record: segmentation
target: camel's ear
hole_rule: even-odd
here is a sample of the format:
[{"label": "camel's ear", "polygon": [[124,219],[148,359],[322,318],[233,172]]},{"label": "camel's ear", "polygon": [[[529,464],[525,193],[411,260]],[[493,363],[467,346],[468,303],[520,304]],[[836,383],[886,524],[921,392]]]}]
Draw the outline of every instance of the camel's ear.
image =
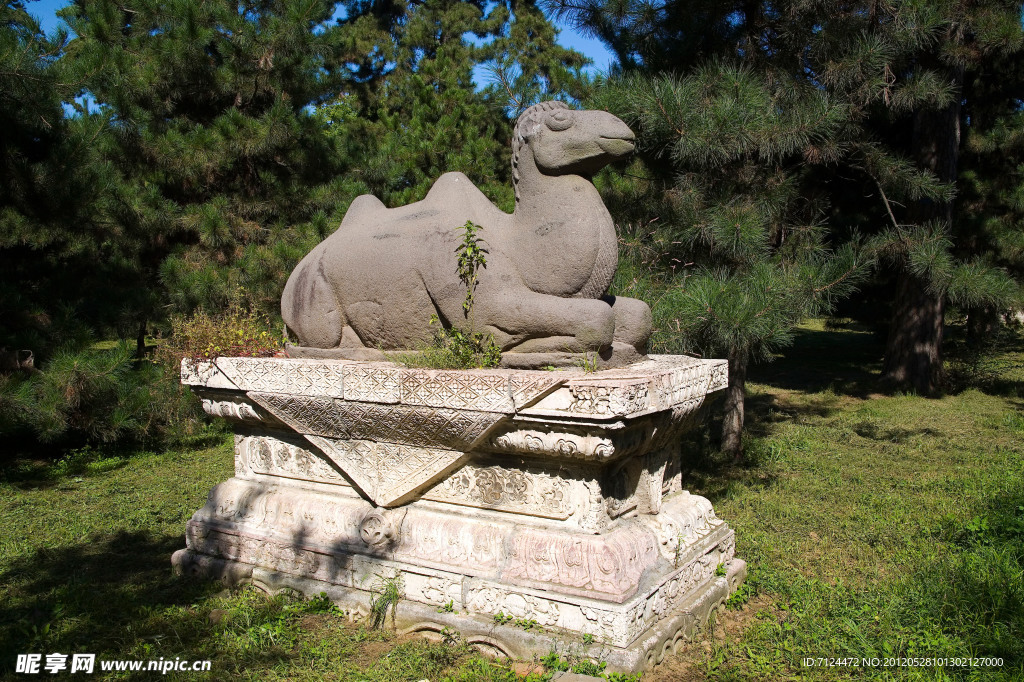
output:
[{"label": "camel's ear", "polygon": [[541,121],[536,119],[533,119],[520,125],[519,133],[526,142],[529,142],[535,138],[540,131],[543,125]]}]

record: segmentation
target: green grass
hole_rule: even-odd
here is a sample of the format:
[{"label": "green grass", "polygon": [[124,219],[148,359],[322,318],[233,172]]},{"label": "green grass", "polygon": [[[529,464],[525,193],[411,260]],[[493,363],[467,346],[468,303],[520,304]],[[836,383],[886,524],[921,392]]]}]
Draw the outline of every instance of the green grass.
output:
[{"label": "green grass", "polygon": [[[955,390],[938,400],[874,392],[880,349],[871,333],[809,325],[798,332],[796,345],[775,363],[756,369],[749,402],[748,467],[734,467],[694,445],[686,461],[688,488],[709,498],[737,533],[737,554],[749,563],[750,577],[724,617],[729,635],[710,638],[710,649],[697,645],[643,680],[716,679],[1024,679],[1024,344],[1016,337],[996,356],[954,364]],[[95,653],[105,659],[212,659],[211,673],[169,673],[165,680],[437,680],[517,682],[520,678],[508,667],[479,658],[456,639],[436,643],[408,640],[350,621],[327,601],[268,598],[252,589],[229,593],[215,583],[180,579],[170,572],[170,553],[184,546],[183,526],[214,484],[232,475],[230,439],[221,438],[213,445],[160,453],[109,454],[85,448],[54,463],[18,459],[0,468],[0,679],[29,679],[12,673],[16,653]],[[1002,656],[1003,668],[804,668],[803,657],[892,657]],[[679,677],[677,663],[688,665],[693,677]],[[152,679],[142,674],[121,673],[119,679]]]},{"label": "green grass", "polygon": [[[1024,353],[1018,336],[1001,355],[987,359],[973,377],[962,371],[956,380],[981,385],[936,399],[871,393],[881,349],[866,332],[826,331],[819,325],[801,329],[795,347],[778,362],[759,369],[750,390],[751,434],[747,442],[749,467],[728,467],[709,455],[691,460],[690,490],[708,497],[737,533],[737,553],[751,567],[747,587],[731,601],[734,608],[756,593],[758,606],[738,616],[747,624],[741,635],[718,639],[710,652],[690,655],[692,666],[713,679],[857,678],[886,679],[1024,679],[1024,383]],[[804,657],[1002,657],[1002,668],[806,668],[800,663]],[[855,364],[833,360],[839,353],[859,359]]]},{"label": "green grass", "polygon": [[13,672],[17,653],[95,653],[99,659],[211,659],[210,673],[109,673],[109,679],[256,680],[474,680],[514,682],[520,679],[509,667],[482,659],[454,638],[447,642],[397,641],[392,633],[353,623],[326,599],[304,601],[281,596],[269,598],[253,588],[227,593],[218,583],[178,578],[171,572],[170,555],[184,545],[183,526],[214,484],[233,475],[231,440],[223,437],[216,447],[161,453],[138,453],[130,457],[108,457],[84,448],[54,463],[22,461],[6,466],[0,482],[0,679],[27,679]]}]

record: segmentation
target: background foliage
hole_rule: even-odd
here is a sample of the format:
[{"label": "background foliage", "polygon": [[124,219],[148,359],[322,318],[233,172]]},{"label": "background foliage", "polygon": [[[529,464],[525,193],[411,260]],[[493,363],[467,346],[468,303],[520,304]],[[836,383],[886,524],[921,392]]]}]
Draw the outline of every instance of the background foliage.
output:
[{"label": "background foliage", "polygon": [[[133,404],[140,392],[109,393],[113,411],[90,412],[88,395],[108,377],[145,384],[153,349],[176,335],[172,320],[206,320],[217,333],[235,334],[238,320],[222,314],[239,290],[270,339],[279,338],[278,300],[284,280],[298,259],[334,229],[355,196],[369,191],[391,206],[419,200],[443,171],[462,170],[501,208],[512,209],[508,149],[512,118],[530,103],[549,97],[613,111],[633,125],[641,145],[629,168],[607,169],[597,178],[624,238],[617,290],[653,302],[660,350],[729,357],[732,365],[720,445],[741,459],[746,374],[792,341],[794,327],[805,317],[833,313],[888,330],[882,377],[890,388],[936,394],[951,388],[942,350],[946,321],[965,322],[970,345],[979,349],[1021,302],[1019,281],[1024,264],[1020,1],[842,3],[625,0],[375,1],[283,0],[231,3],[184,0],[77,0],[61,12],[73,33],[45,36],[20,1],[5,1],[0,26],[2,161],[0,168],[0,353],[32,349],[39,372],[16,375],[4,364],[3,424],[21,434],[97,441],[155,431]],[[594,81],[584,74],[585,57],[557,44],[550,14],[557,14],[602,40],[618,58],[609,74]],[[106,426],[61,429],[71,410],[93,415]],[[46,398],[46,382],[67,387],[67,406]],[[490,69],[490,83],[473,83],[481,68]],[[110,351],[112,338],[135,349]]]}]

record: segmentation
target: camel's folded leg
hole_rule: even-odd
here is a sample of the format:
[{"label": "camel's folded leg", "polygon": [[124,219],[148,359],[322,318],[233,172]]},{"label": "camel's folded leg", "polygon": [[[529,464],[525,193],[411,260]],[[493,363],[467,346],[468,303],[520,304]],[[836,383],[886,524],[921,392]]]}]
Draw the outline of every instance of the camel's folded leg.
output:
[{"label": "camel's folded leg", "polygon": [[478,327],[493,334],[496,342],[505,351],[530,353],[547,352],[577,352],[600,351],[610,347],[614,337],[615,317],[611,306],[606,302],[594,299],[573,299],[537,293],[526,289],[515,289],[478,297],[476,301],[475,318]]}]

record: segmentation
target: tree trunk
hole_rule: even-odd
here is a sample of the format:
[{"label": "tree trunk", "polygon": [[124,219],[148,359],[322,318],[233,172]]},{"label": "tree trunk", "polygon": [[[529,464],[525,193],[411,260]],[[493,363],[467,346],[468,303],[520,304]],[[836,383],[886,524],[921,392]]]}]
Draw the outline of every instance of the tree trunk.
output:
[{"label": "tree trunk", "polygon": [[967,312],[967,341],[972,349],[978,349],[989,345],[997,331],[1000,323],[999,311],[993,306],[970,307]]},{"label": "tree trunk", "polygon": [[922,395],[931,394],[943,384],[945,378],[941,353],[944,313],[944,296],[930,292],[925,281],[905,271],[901,271],[898,279],[896,300],[889,332],[883,375],[885,381],[895,387],[912,389]]},{"label": "tree trunk", "polygon": [[137,331],[136,346],[136,353],[135,355],[136,359],[140,360],[144,358],[146,353],[146,344],[145,340],[147,328],[147,324],[145,318],[141,322]]},{"label": "tree trunk", "polygon": [[721,447],[722,451],[732,455],[734,462],[739,463],[743,461],[742,433],[744,424],[745,392],[745,384],[749,354],[745,351],[733,349],[729,353],[729,379],[725,394],[725,401],[722,428]]},{"label": "tree trunk", "polygon": [[[925,281],[911,273],[904,267],[898,274],[896,297],[884,361],[883,381],[893,387],[912,389],[922,394],[933,393],[943,382],[942,330],[944,322],[944,295],[930,292]],[[912,142],[913,153],[920,167],[930,170],[943,182],[956,183],[957,175],[961,106],[959,93],[950,105],[942,109],[919,110],[915,115]],[[921,200],[910,208],[911,222],[922,224],[932,220],[944,221],[952,226],[952,203]],[[962,89],[964,71],[961,67],[948,73],[958,94]]]}]

